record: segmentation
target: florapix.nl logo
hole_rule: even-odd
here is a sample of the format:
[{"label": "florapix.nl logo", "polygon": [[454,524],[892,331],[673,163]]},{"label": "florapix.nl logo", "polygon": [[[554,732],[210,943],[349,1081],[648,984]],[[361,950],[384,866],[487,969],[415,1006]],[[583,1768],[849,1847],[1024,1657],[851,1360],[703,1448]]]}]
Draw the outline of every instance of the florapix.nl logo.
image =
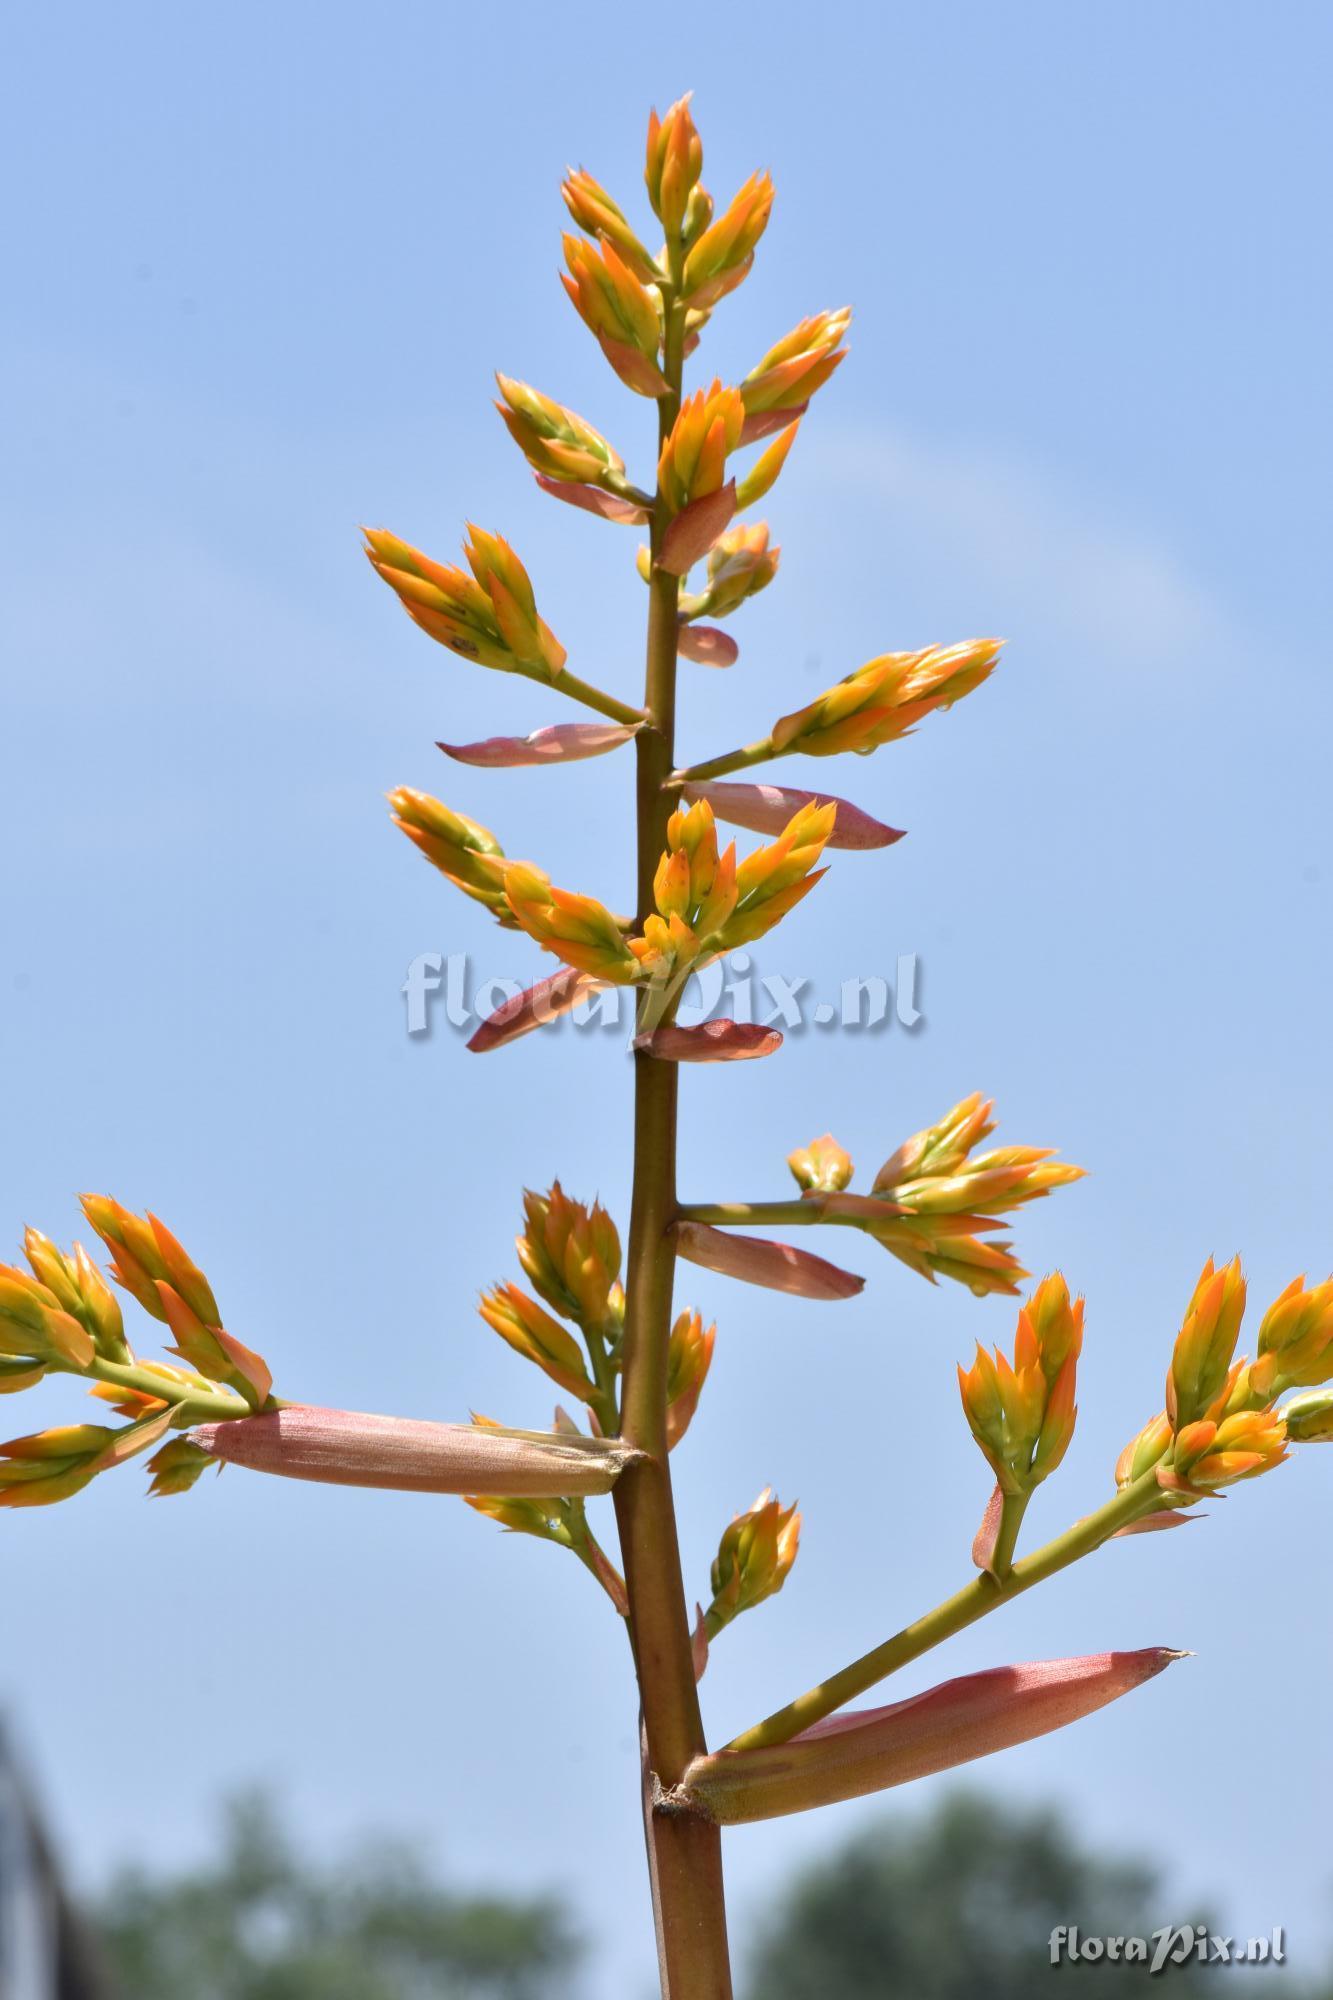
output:
[{"label": "florapix.nl logo", "polygon": [[[836,989],[821,989],[812,977],[762,969],[744,950],[692,972],[683,987],[676,1017],[682,1027],[696,1026],[723,1013],[738,1022],[776,1028],[785,1033],[822,1032],[883,1033],[894,1024],[911,1033],[923,1027],[921,959],[914,952],[896,955],[893,975],[874,973],[844,979]],[[402,987],[408,1036],[428,1036],[441,1026],[451,1032],[468,1034],[525,992],[518,980],[482,971],[466,953],[422,952],[409,962]],[[578,1034],[609,1032],[625,1036],[633,1032],[636,987],[610,984],[586,995],[575,1007],[551,1021],[551,1027]]]}]

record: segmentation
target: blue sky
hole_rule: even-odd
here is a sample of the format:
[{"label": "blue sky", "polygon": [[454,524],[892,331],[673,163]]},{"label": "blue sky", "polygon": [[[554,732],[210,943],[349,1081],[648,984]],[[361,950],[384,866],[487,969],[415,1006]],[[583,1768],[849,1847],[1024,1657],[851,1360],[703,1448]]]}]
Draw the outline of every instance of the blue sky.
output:
[{"label": "blue sky", "polygon": [[[1033,1514],[1052,1531],[1096,1504],[1122,1440],[1157,1408],[1170,1339],[1203,1256],[1243,1252],[1257,1304],[1333,1260],[1329,1149],[1325,226],[1327,10],[1194,4],[844,9],[819,32],[808,10],[436,9],[220,9],[52,7],[12,23],[5,408],[5,949],[0,988],[7,1123],[0,1215],[69,1237],[81,1187],[159,1210],[211,1272],[233,1330],[271,1356],[282,1393],[352,1407],[542,1423],[550,1400],[472,1312],[477,1287],[510,1271],[520,1189],[553,1176],[626,1212],[630,1073],[613,1038],[554,1036],[479,1061],[449,1032],[408,1041],[400,985],[415,953],[468,951],[486,975],[531,976],[536,955],[449,892],[390,829],[380,795],[396,782],[436,790],[567,882],[624,902],[629,759],[519,775],[448,768],[431,744],[574,717],[524,684],[466,668],[407,623],[357,555],[356,522],[380,522],[447,559],[469,517],[513,538],[576,670],[632,697],[643,648],[632,539],[542,498],[488,408],[495,365],[579,407],[647,471],[652,413],[618,386],[558,291],[559,174],[572,159],[636,204],[644,115],[692,84],[715,192],[768,164],[779,198],[752,280],[716,314],[700,364],[733,378],[806,311],[853,302],[854,356],[817,403],[769,509],[783,574],[734,624],[743,658],[729,674],[684,668],[681,749],[695,759],[744,740],[876,651],[998,630],[1010,651],[986,690],[870,762],[786,766],[791,783],[832,782],[911,834],[887,854],[842,857],[762,961],[825,990],[919,954],[925,1021],[914,1034],[794,1036],[775,1061],[685,1077],[681,1184],[698,1198],[781,1196],[786,1151],[830,1125],[866,1168],[972,1088],[997,1096],[1002,1139],[1055,1144],[1093,1174],[1021,1220],[1019,1247],[1037,1272],[1059,1263],[1090,1300],[1079,1437]],[[602,1940],[597,1996],[649,1990],[628,1682],[620,1637],[575,1566],[450,1504],[289,1486],[239,1474],[147,1511],[132,1471],[70,1505],[3,1524],[10,1631],[0,1682],[84,1880],[124,1853],[194,1854],[223,1786],[266,1775],[314,1839],[377,1824],[418,1832],[462,1877],[567,1887]],[[1312,1452],[1177,1535],[1120,1544],[955,1643],[901,1686],[1000,1661],[1163,1641],[1198,1655],[1125,1705],[983,1768],[997,1789],[1066,1800],[1093,1831],[1221,1890],[1238,1929],[1285,1924],[1306,1963],[1330,1928],[1327,1548],[1333,1463]],[[721,1739],[957,1586],[987,1483],[956,1406],[954,1360],[1011,1330],[1010,1307],[923,1285],[852,1241],[870,1285],[855,1302],[808,1307],[699,1273],[681,1291],[720,1323],[715,1373],[677,1470],[687,1569],[701,1591],[720,1527],[766,1480],[804,1505],[806,1545],[789,1590],[719,1643],[704,1692]],[[739,1937],[790,1869],[867,1816],[860,1806],[729,1840]],[[79,1408],[50,1395],[10,1429]]]}]

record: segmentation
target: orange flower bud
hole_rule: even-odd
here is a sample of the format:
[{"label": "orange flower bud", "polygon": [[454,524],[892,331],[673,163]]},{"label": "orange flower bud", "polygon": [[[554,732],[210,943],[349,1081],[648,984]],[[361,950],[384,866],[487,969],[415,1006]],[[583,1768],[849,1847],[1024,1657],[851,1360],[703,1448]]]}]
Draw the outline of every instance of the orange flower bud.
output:
[{"label": "orange flower bud", "polygon": [[686,255],[683,279],[684,294],[695,308],[707,309],[744,279],[751,267],[755,245],[767,227],[774,196],[773,182],[767,172],[751,175],[724,212],[705,229]]},{"label": "orange flower bud", "polygon": [[52,1504],[71,1496],[90,1483],[101,1468],[100,1462],[116,1437],[116,1432],[100,1425],[76,1425],[49,1429],[0,1445],[0,1506],[19,1507]]},{"label": "orange flower bud", "polygon": [[544,1299],[566,1318],[601,1329],[606,1323],[612,1291],[620,1271],[621,1245],[612,1216],[596,1201],[590,1208],[566,1196],[558,1180],[545,1195],[524,1191],[525,1229],[516,1239],[518,1258],[527,1276]]},{"label": "orange flower bud", "polygon": [[510,1346],[536,1364],[558,1384],[588,1402],[597,1394],[585,1368],[582,1351],[572,1335],[517,1286],[510,1283],[496,1286],[481,1298],[479,1310],[483,1318]]},{"label": "orange flower bud", "polygon": [[641,282],[608,239],[595,246],[567,234],[562,241],[569,270],[561,280],[576,310],[597,339],[608,361],[627,387],[654,399],[668,393],[668,385],[657,361],[663,336],[659,296]]},{"label": "orange flower bud", "polygon": [[714,1323],[704,1329],[701,1315],[696,1311],[685,1311],[676,1319],[671,1332],[668,1351],[667,1418],[668,1449],[673,1449],[685,1434],[696,1410],[712,1360],[716,1329]]},{"label": "orange flower bud", "polygon": [[495,405],[509,432],[534,471],[558,482],[602,484],[608,482],[618,491],[624,469],[623,461],[603,436],[578,415],[521,382],[498,373],[496,379],[503,400]]},{"label": "orange flower bud", "polygon": [[[737,484],[737,511],[743,511],[753,505],[769,492],[781,474],[799,428],[799,420],[789,424]],[[743,433],[742,442],[748,442]]]},{"label": "orange flower bud", "polygon": [[1177,1432],[1172,1467],[1159,1470],[1159,1480],[1166,1491],[1205,1491],[1258,1475],[1279,1465],[1287,1457],[1285,1424],[1272,1408],[1230,1415],[1218,1423],[1206,1419],[1189,1423]]},{"label": "orange flower bud", "polygon": [[156,1443],[169,1420],[165,1413],[115,1430],[97,1424],[53,1428],[0,1445],[0,1506],[17,1507],[52,1504],[76,1494],[97,1475]]},{"label": "orange flower bud", "polygon": [[712,1640],[724,1626],[782,1588],[795,1561],[799,1546],[801,1517],[795,1506],[784,1510],[766,1487],[751,1506],[736,1517],[724,1532],[711,1570],[712,1601],[703,1618],[707,1637]]},{"label": "orange flower bud", "polygon": [[1116,1464],[1115,1476],[1118,1487],[1123,1489],[1163,1459],[1169,1450],[1172,1442],[1172,1430],[1169,1417],[1163,1412],[1150,1421],[1139,1434],[1126,1445]]},{"label": "orange flower bud", "polygon": [[660,120],[655,110],[651,113],[648,127],[645,178],[649,199],[669,238],[680,236],[693,192],[700,179],[703,154],[702,143],[690,113],[690,93],[685,94]]},{"label": "orange flower bud", "polygon": [[503,881],[506,899],[516,923],[541,946],[574,967],[612,983],[633,983],[638,975],[638,964],[629,944],[610,912],[596,899],[555,888],[544,873],[529,863],[511,862],[504,866]]},{"label": "orange flower bud", "polygon": [[1059,1466],[1072,1437],[1076,1416],[1074,1400],[1077,1361],[1082,1345],[1083,1300],[1071,1304],[1063,1278],[1057,1273],[1043,1280],[1019,1314],[1012,1363],[998,1348],[991,1357],[979,1345],[972,1368],[958,1371],[964,1410],[972,1432],[1004,1492],[1025,1495]]},{"label": "orange flower bud", "polygon": [[432,795],[407,787],[400,787],[388,794],[395,824],[453,885],[488,909],[501,925],[516,929],[517,921],[504,891],[504,850],[492,832],[467,816],[454,811]]},{"label": "orange flower bud", "polygon": [[1250,1388],[1266,1400],[1292,1387],[1316,1387],[1333,1377],[1333,1278],[1308,1289],[1300,1278],[1293,1280],[1263,1316],[1257,1342],[1258,1358],[1250,1368]]},{"label": "orange flower bud", "polygon": [[75,1243],[72,1256],[66,1256],[44,1233],[29,1227],[24,1238],[25,1255],[37,1279],[56,1296],[62,1309],[80,1322],[95,1341],[98,1350],[105,1358],[121,1361],[129,1359],[120,1305],[82,1246]]},{"label": "orange flower bud", "polygon": [[367,556],[376,572],[395,591],[408,615],[428,634],[457,653],[501,671],[520,672],[530,677],[554,682],[564,665],[566,653],[537,614],[530,578],[511,547],[498,536],[488,534],[469,524],[470,542],[463,545],[473,576],[455,567],[437,563],[384,530],[364,530]]},{"label": "orange flower bud", "polygon": [[1203,1268],[1175,1344],[1166,1395],[1167,1411],[1177,1431],[1205,1415],[1227,1383],[1245,1309],[1246,1289],[1238,1258],[1217,1272],[1210,1257]]},{"label": "orange flower bud", "polygon": [[804,320],[769,351],[740,385],[748,421],[772,411],[803,412],[813,394],[830,378],[847,354],[841,345],[850,322],[851,308],[825,311]]},{"label": "orange flower bud", "polygon": [[560,191],[574,220],[588,235],[611,242],[637,277],[647,284],[662,279],[661,269],[635,233],[621,210],[606,190],[588,172],[570,169]]},{"label": "orange flower bud", "polygon": [[910,732],[918,721],[935,709],[947,708],[980,685],[993,670],[1004,642],[987,638],[910,653],[889,654],[873,659],[804,708],[780,719],[770,734],[775,753],[800,752],[821,757],[849,749],[865,754]]},{"label": "orange flower bud", "polygon": [[167,1227],[156,1216],[136,1217],[109,1197],[88,1195],[81,1198],[85,1214],[113,1254],[112,1273],[154,1317],[169,1324],[176,1343],[174,1350],[196,1370],[237,1390],[252,1407],[261,1407],[271,1393],[272,1377],[262,1358],[222,1328],[220,1311],[208,1280]]},{"label": "orange flower bud", "polygon": [[739,446],[745,411],[738,391],[715,379],[708,390],[701,389],[685,399],[660,452],[658,468],[659,487],[669,509],[678,513],[693,501],[720,491],[724,485],[726,459]]},{"label": "orange flower bud", "polygon": [[87,1218],[110,1252],[112,1275],[150,1315],[160,1320],[165,1317],[156,1292],[156,1280],[169,1277],[165,1260],[149,1219],[135,1216],[112,1198],[88,1194],[80,1198]]},{"label": "orange flower bud", "polygon": [[[96,1355],[95,1342],[85,1325],[62,1307],[56,1294],[45,1285],[16,1268],[0,1264],[0,1355],[29,1365],[60,1361],[78,1369],[86,1368]],[[9,1378],[16,1385],[24,1372],[22,1368]]]},{"label": "orange flower bud", "polygon": [[764,935],[812,889],[825,871],[815,869],[833,830],[837,809],[833,802],[800,807],[776,842],[747,856],[736,869],[736,906],[721,932],[725,949],[734,949]]}]

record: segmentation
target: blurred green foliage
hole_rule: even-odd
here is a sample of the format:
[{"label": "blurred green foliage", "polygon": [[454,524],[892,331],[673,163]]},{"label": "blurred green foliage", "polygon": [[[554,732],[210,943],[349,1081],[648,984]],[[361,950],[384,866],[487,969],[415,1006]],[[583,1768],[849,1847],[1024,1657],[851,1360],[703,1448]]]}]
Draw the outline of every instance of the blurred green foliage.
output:
[{"label": "blurred green foliage", "polygon": [[1140,1963],[1050,1964],[1050,1935],[1059,1925],[1076,1925],[1084,1937],[1150,1937],[1160,1925],[1210,1922],[1207,1911],[1184,1909],[1165,1892],[1155,1858],[1128,1861],[1095,1853],[1053,1810],[1016,1810],[983,1795],[958,1792],[927,1814],[889,1818],[858,1834],[783,1890],[758,1938],[743,1988],[747,2000],[1026,2000],[1043,1992],[1087,1990],[1099,2000],[1145,2000],[1162,1990],[1176,1997],[1218,1995],[1221,1985],[1242,1981],[1247,2000],[1311,2000],[1286,1967],[1270,1975],[1253,1966],[1169,1965],[1154,1979]]},{"label": "blurred green foliage", "polygon": [[557,1902],[460,1893],[440,1885],[405,1844],[369,1844],[340,1865],[319,1866],[293,1847],[271,1805],[258,1793],[235,1799],[225,1808],[219,1852],[193,1871],[162,1878],[132,1868],[117,1874],[94,1913],[124,2000],[570,2000],[581,1947]]}]

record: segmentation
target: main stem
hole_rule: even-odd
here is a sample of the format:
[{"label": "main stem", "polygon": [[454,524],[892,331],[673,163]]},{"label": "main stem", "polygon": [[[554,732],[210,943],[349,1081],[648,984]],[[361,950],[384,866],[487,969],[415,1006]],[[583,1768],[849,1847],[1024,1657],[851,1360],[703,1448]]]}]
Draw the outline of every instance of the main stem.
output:
[{"label": "main stem", "polygon": [[[675,1259],[671,1230],[676,1217],[677,1066],[635,1053],[634,1164],[626,1298],[621,1434],[642,1453],[616,1482],[615,1499],[642,1715],[644,1815],[663,2000],[731,2000],[719,1829],[699,1816],[659,1813],[658,1800],[679,1784],[690,1761],[706,1747],[697,1694],[670,1476],[666,1429],[667,1373]],[[650,719],[636,738],[638,913],[641,921],[653,909],[653,879],[674,801],[663,785],[673,765],[679,579],[656,567],[651,571],[644,709]],[[685,332],[677,256],[664,295],[666,314],[663,370],[672,392],[659,400],[659,446],[679,414]],[[651,526],[654,555],[668,522],[660,494]]]}]

